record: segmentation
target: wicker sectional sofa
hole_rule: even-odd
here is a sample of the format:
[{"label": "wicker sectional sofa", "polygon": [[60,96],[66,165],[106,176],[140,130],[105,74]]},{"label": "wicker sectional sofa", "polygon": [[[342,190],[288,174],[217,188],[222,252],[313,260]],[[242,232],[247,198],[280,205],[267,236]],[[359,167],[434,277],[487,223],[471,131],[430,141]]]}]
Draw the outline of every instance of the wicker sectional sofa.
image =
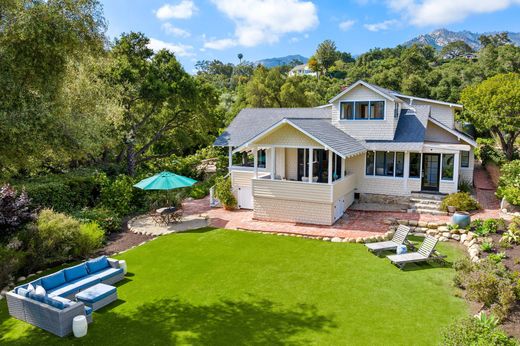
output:
[{"label": "wicker sectional sofa", "polygon": [[[75,295],[80,292],[97,284],[101,283],[112,285],[124,278],[124,273],[117,260],[103,256],[59,271],[15,288],[6,295],[9,312],[11,316],[41,328],[61,337],[68,335],[72,332],[72,321],[75,316],[85,315],[88,322],[92,322],[92,309],[81,302],[75,301]],[[29,291],[29,283],[33,287],[41,286],[46,290],[46,295],[36,295],[33,291]]]}]

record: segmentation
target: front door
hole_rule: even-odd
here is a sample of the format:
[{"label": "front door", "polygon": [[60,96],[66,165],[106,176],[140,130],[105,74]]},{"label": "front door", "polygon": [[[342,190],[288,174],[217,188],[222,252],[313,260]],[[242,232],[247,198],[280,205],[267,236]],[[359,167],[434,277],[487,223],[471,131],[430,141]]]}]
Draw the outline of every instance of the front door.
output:
[{"label": "front door", "polygon": [[439,191],[440,159],[440,154],[423,154],[423,173],[421,189],[427,191]]}]

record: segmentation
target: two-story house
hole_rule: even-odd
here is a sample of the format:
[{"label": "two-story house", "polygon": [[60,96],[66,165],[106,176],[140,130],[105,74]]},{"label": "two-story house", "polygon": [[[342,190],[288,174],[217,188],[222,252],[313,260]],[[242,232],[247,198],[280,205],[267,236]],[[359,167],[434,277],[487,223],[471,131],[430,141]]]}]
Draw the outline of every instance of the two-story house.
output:
[{"label": "two-story house", "polygon": [[398,199],[406,199],[416,192],[447,194],[457,192],[460,179],[472,182],[475,140],[455,128],[455,111],[462,109],[462,105],[405,95],[358,80],[331,100],[329,104],[318,108],[245,109],[240,112],[221,136],[213,144],[229,148],[229,167],[233,189],[240,208],[253,209],[255,218],[260,220],[285,221],[330,225],[337,221],[358,196],[374,199],[387,200],[391,197]]}]

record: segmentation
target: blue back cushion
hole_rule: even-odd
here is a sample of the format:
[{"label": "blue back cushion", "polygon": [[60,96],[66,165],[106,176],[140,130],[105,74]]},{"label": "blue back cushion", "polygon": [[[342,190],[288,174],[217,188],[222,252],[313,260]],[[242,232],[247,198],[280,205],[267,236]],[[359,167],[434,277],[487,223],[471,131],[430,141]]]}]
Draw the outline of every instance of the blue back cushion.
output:
[{"label": "blue back cushion", "polygon": [[46,298],[46,296],[38,295],[33,292],[29,292],[27,295],[27,297],[37,301],[40,302],[44,303]]},{"label": "blue back cushion", "polygon": [[67,282],[69,282],[80,278],[88,275],[87,266],[83,263],[78,265],[65,269],[64,270],[65,277]]},{"label": "blue back cushion", "polygon": [[68,305],[61,301],[59,301],[47,296],[45,296],[43,302],[49,305],[58,309],[62,310],[67,307],[68,307]]},{"label": "blue back cushion", "polygon": [[45,277],[41,278],[41,282],[43,287],[47,291],[62,285],[66,282],[65,276],[63,270]]},{"label": "blue back cushion", "polygon": [[26,297],[29,292],[26,288],[20,287],[18,289],[17,287],[16,293],[19,295],[24,296]]},{"label": "blue back cushion", "polygon": [[102,256],[88,261],[86,263],[90,274],[92,274],[102,270],[110,267],[108,260],[106,256]]}]

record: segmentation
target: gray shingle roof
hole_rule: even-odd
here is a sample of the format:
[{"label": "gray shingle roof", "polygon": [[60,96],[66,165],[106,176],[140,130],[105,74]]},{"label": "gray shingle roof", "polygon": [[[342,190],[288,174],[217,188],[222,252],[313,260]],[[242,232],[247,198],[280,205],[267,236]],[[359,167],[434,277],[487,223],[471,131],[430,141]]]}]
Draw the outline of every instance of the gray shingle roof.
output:
[{"label": "gray shingle roof", "polygon": [[217,138],[214,143],[215,146],[230,146],[237,147],[271,127],[276,123],[285,118],[304,118],[327,119],[331,119],[331,112],[330,108],[246,108],[240,112],[226,129],[222,135]]},{"label": "gray shingle roof", "polygon": [[334,126],[328,119],[313,119],[291,118],[293,119],[288,119],[288,121],[319,140],[335,152],[345,157],[354,156],[367,150],[362,143]]}]

